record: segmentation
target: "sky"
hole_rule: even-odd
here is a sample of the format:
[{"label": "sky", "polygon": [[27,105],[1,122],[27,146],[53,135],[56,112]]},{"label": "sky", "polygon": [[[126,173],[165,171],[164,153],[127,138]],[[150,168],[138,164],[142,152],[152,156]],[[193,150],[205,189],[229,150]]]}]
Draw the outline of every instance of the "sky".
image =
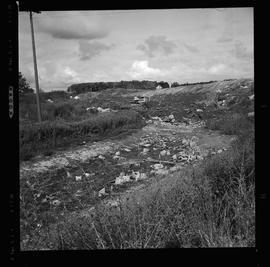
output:
[{"label": "sky", "polygon": [[[147,80],[185,83],[186,82],[196,82],[234,78],[254,78],[253,15],[253,8],[210,8],[206,9],[116,10],[82,11],[44,11],[40,14],[33,13],[36,50],[40,89],[45,91],[60,90],[65,90],[73,83],[131,80]],[[29,82],[31,87],[35,89],[32,46],[29,13],[25,12],[19,12],[19,69]]]}]

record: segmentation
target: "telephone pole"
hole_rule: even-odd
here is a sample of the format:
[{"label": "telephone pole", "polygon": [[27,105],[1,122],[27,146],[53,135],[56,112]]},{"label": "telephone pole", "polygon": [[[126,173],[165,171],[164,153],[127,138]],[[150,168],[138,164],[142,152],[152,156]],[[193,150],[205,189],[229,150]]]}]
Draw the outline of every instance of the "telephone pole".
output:
[{"label": "telephone pole", "polygon": [[[33,53],[34,69],[35,75],[36,93],[37,110],[38,118],[38,119],[39,124],[42,120],[41,115],[41,110],[39,94],[39,90],[38,73],[37,65],[36,54],[35,44],[34,33],[33,20],[32,15],[32,11],[30,11],[30,21],[31,29],[32,43]],[[39,11],[35,13],[41,13]]]}]

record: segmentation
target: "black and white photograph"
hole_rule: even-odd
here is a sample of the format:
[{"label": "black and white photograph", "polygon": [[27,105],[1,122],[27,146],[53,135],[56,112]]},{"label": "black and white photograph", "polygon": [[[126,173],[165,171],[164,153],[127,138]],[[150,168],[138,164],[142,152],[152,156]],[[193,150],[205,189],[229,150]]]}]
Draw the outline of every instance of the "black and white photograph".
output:
[{"label": "black and white photograph", "polygon": [[255,161],[254,56],[254,7],[236,7],[212,8],[197,8],[73,10],[18,10],[18,43],[19,191],[20,251],[61,250],[102,250],[200,248],[255,248]]}]

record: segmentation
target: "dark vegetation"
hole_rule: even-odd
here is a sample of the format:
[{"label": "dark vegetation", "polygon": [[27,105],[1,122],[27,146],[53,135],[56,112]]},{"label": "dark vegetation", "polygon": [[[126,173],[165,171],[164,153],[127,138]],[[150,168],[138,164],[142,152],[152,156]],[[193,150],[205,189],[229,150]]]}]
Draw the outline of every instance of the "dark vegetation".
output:
[{"label": "dark vegetation", "polygon": [[74,84],[69,87],[68,87],[67,91],[71,93],[75,93],[77,94],[89,92],[95,92],[113,88],[133,89],[137,89],[154,90],[159,85],[163,88],[168,88],[169,84],[168,83],[163,81],[159,82],[155,81],[145,81],[147,80],[141,81],[134,80],[132,81],[108,82],[100,82],[86,83]]}]

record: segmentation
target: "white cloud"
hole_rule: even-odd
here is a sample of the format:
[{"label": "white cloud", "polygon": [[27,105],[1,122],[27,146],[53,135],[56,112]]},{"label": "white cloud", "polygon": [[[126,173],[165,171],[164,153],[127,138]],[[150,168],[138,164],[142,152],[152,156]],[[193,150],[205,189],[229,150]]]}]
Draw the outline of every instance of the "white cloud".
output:
[{"label": "white cloud", "polygon": [[161,70],[157,68],[153,68],[149,67],[148,62],[149,61],[143,60],[141,61],[135,60],[131,67],[131,71],[127,72],[132,78],[153,78],[159,76],[163,76],[164,74]]},{"label": "white cloud", "polygon": [[225,71],[226,71],[226,66],[223,64],[215,64],[217,65],[212,65],[214,66],[210,67],[208,71],[210,72],[208,73],[215,74],[219,74]]}]

